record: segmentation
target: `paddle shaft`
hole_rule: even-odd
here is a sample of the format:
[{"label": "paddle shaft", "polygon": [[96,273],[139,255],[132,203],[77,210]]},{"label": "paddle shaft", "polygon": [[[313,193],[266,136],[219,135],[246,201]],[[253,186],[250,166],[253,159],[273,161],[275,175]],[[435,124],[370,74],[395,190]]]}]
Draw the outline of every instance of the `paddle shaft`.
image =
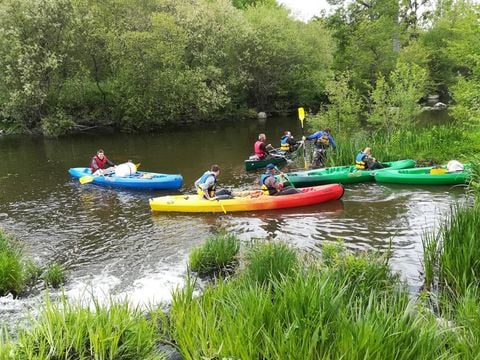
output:
[{"label": "paddle shaft", "polygon": [[275,166],[275,168],[280,174],[282,176],[288,181],[293,188],[295,188],[294,184],[291,182],[287,175],[278,169],[279,168]]},{"label": "paddle shaft", "polygon": [[[305,116],[303,107],[299,107],[301,108],[298,108],[299,120],[300,118],[302,133],[302,140],[304,136],[304,125],[303,127],[304,118]],[[309,169],[308,168],[308,166],[306,156],[306,149],[305,142],[303,142],[303,148],[304,166],[305,170]],[[292,185],[293,187],[293,184]]]}]

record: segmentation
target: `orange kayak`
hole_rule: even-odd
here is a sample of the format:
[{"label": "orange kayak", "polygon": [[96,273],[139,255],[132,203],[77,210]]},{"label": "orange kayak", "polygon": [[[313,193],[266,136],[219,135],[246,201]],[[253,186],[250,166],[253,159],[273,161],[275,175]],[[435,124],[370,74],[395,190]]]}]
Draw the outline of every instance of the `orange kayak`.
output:
[{"label": "orange kayak", "polygon": [[343,186],[339,184],[331,184],[319,186],[309,187],[298,189],[299,193],[277,196],[260,195],[260,191],[244,192],[231,199],[213,200],[207,200],[196,195],[180,195],[164,196],[150,199],[150,206],[152,211],[165,212],[221,212],[254,211],[290,208],[311,205],[339,199],[343,196],[344,192]]}]

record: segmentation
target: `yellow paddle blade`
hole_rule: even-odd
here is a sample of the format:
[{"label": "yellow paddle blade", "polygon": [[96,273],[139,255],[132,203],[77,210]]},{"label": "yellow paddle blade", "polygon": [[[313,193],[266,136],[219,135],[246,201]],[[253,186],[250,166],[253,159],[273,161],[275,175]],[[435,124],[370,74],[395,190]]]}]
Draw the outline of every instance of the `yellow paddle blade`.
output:
[{"label": "yellow paddle blade", "polygon": [[87,176],[80,177],[79,180],[82,185],[93,181],[94,179],[94,177],[89,175],[85,175]]},{"label": "yellow paddle blade", "polygon": [[303,125],[303,121],[305,117],[304,109],[303,107],[299,107],[298,110],[298,116],[300,120],[302,123]]}]

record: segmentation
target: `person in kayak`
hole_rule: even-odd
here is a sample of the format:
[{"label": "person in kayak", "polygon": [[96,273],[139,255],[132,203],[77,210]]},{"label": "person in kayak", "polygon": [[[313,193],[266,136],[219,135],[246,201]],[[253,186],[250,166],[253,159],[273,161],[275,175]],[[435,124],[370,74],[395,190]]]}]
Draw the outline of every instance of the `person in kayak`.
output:
[{"label": "person in kayak", "polygon": [[266,145],[266,134],[262,133],[258,135],[258,139],[255,143],[254,145],[254,149],[255,157],[259,160],[263,160],[268,159],[270,158],[269,153],[270,151],[274,150],[274,149],[271,144]]},{"label": "person in kayak", "polygon": [[327,151],[330,146],[335,150],[336,148],[336,144],[331,134],[331,128],[325,128],[324,130],[320,130],[306,137],[304,135],[303,140],[314,141],[314,145],[313,158],[312,165],[316,167],[325,167],[327,159]]},{"label": "person in kayak", "polygon": [[298,145],[297,141],[295,140],[290,131],[285,131],[283,136],[281,137],[280,142],[280,150],[283,151],[288,152],[292,152],[296,150]]},{"label": "person in kayak", "polygon": [[228,190],[224,189],[216,190],[218,183],[217,179],[220,173],[220,169],[217,164],[212,165],[210,170],[205,172],[200,178],[196,180],[194,184],[198,195],[208,200],[217,200],[221,197],[223,199],[232,198],[232,193]]},{"label": "person in kayak", "polygon": [[361,170],[374,170],[383,168],[384,166],[373,157],[371,153],[371,149],[372,148],[368,147],[361,151],[356,155],[355,164],[356,169]]},{"label": "person in kayak", "polygon": [[[268,164],[266,167],[266,172],[260,176],[260,181],[261,189],[264,195],[274,195],[272,196],[286,195],[298,193],[298,190],[292,187],[284,187],[283,181],[278,181],[276,177],[275,178],[276,173],[275,164]],[[283,174],[280,175],[283,177]]]},{"label": "person in kayak", "polygon": [[115,170],[114,171],[115,164],[107,158],[105,154],[104,153],[103,149],[99,149],[96,154],[92,159],[90,165],[90,167],[92,174],[97,175],[107,175],[114,172]]}]

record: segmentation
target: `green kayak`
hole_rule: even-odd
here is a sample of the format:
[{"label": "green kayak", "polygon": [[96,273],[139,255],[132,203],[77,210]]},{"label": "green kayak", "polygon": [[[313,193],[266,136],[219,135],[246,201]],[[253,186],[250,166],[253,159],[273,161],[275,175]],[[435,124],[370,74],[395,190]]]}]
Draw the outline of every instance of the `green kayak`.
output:
[{"label": "green kayak", "polygon": [[[464,171],[448,172],[445,165],[441,167],[444,171],[438,171],[438,168],[427,167],[399,170],[390,170],[379,172],[375,174],[375,180],[380,183],[412,184],[413,185],[450,185],[463,184],[468,182],[471,172],[471,165],[466,163]],[[432,173],[430,172],[434,169]]]},{"label": "green kayak", "polygon": [[357,170],[354,165],[348,166],[342,166],[298,172],[286,173],[286,181],[296,187],[306,187],[332,183],[350,184],[370,181],[374,181],[374,174],[378,172],[383,172],[389,169],[403,169],[415,166],[415,161],[410,159],[406,159],[402,160],[389,162],[382,162],[384,169],[370,170]]}]

